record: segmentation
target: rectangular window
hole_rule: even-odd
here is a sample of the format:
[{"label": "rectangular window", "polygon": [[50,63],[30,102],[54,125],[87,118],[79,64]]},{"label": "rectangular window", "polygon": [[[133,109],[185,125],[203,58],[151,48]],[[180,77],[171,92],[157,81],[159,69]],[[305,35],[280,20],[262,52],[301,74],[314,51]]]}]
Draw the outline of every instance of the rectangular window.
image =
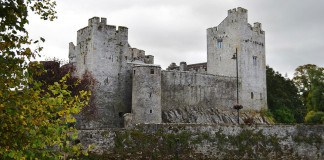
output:
[{"label": "rectangular window", "polygon": [[252,91],[251,93],[251,99],[255,98],[254,97],[254,95]]},{"label": "rectangular window", "polygon": [[150,74],[154,74],[154,69],[151,69],[150,72]]},{"label": "rectangular window", "polygon": [[257,64],[257,56],[253,56],[253,65],[256,66]]},{"label": "rectangular window", "polygon": [[222,39],[217,39],[217,48],[222,48]]}]

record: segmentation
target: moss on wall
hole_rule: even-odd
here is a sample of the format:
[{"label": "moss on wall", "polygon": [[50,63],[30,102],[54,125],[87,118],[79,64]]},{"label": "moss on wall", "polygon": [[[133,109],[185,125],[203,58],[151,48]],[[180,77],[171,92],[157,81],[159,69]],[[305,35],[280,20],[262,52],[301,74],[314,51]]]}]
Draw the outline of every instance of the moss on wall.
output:
[{"label": "moss on wall", "polygon": [[[323,158],[323,126],[318,130],[311,129],[303,127],[282,126],[282,131],[280,126],[272,130],[271,126],[266,127],[250,126],[210,126],[180,125],[170,125],[139,125],[132,129],[124,130],[115,130],[110,133],[106,131],[102,131],[102,135],[107,135],[116,134],[113,139],[114,147],[108,148],[101,154],[90,154],[89,159],[187,159],[264,159],[319,159]],[[307,149],[316,150],[314,153],[310,153]],[[298,150],[306,148],[305,153]]]}]

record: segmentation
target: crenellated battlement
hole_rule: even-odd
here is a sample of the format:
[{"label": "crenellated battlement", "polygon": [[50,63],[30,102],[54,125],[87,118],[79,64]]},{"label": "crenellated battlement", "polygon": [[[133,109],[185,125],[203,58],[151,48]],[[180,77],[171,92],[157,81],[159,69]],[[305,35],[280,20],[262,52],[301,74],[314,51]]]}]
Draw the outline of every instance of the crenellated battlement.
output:
[{"label": "crenellated battlement", "polygon": [[247,14],[248,10],[240,7],[236,8],[228,10],[228,15],[237,14]]},{"label": "crenellated battlement", "polygon": [[262,24],[258,22],[255,22],[252,28],[253,31],[258,32],[261,34],[264,34],[264,31],[262,29]]},{"label": "crenellated battlement", "polygon": [[88,21],[88,26],[101,24],[106,25],[107,23],[107,19],[106,18],[92,17],[94,18],[90,18]]},{"label": "crenellated battlement", "polygon": [[78,29],[78,34],[80,31],[80,35],[81,34],[91,27],[91,28],[99,30],[102,30],[117,31],[115,32],[123,35],[126,36],[128,35],[128,28],[124,26],[118,26],[118,27],[114,25],[107,25],[107,18],[100,17],[102,18],[97,17],[93,17],[88,20],[88,26],[85,27],[79,30]]}]

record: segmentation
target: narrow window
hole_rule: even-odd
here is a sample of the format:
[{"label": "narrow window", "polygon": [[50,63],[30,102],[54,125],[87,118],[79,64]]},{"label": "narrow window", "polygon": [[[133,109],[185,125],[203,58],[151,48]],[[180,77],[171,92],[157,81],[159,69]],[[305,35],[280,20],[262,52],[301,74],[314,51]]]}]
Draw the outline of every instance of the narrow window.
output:
[{"label": "narrow window", "polygon": [[262,94],[261,92],[260,94],[260,100],[262,100],[263,99]]},{"label": "narrow window", "polygon": [[253,65],[256,66],[257,64],[257,56],[253,56]]},{"label": "narrow window", "polygon": [[255,98],[254,97],[254,95],[252,91],[251,93],[251,99]]},{"label": "narrow window", "polygon": [[135,70],[133,72],[135,75]]},{"label": "narrow window", "polygon": [[152,94],[151,92],[149,95],[150,99],[152,95]]},{"label": "narrow window", "polygon": [[222,48],[222,39],[217,39],[217,48]]},{"label": "narrow window", "polygon": [[150,74],[154,74],[154,69],[151,69],[150,72]]},{"label": "narrow window", "polygon": [[150,110],[150,113],[152,113],[152,110]]}]

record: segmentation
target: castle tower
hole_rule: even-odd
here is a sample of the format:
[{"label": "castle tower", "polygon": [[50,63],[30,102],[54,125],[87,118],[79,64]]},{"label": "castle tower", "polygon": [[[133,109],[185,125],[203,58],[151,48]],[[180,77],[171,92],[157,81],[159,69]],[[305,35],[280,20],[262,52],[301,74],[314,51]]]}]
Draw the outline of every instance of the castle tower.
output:
[{"label": "castle tower", "polygon": [[[265,48],[265,33],[262,29],[260,23],[254,23],[253,27],[247,22],[248,14],[246,9],[238,7],[237,9],[228,10],[228,16],[216,27],[207,29],[207,73],[209,74],[236,77],[236,60],[238,60],[239,96],[240,104],[243,105],[244,109],[250,109],[259,111],[263,108],[267,108],[266,83],[266,71]],[[237,59],[232,59],[233,55],[237,50]]]},{"label": "castle tower", "polygon": [[133,77],[132,100],[132,106],[133,122],[131,122],[135,124],[140,123],[162,123],[161,108],[161,67],[156,65],[143,64],[141,65],[134,65],[133,70]]},{"label": "castle tower", "polygon": [[123,123],[123,114],[131,112],[131,66],[127,64],[127,60],[131,59],[131,55],[128,40],[128,28],[119,26],[117,29],[116,26],[106,24],[106,18],[92,17],[88,22],[89,25],[77,31],[77,44],[75,45],[71,42],[69,45],[69,55],[70,63],[74,65],[76,70],[75,69],[74,76],[81,77],[86,73],[90,74],[96,83],[92,91],[93,100],[93,104],[92,108],[83,111],[78,119],[79,127],[82,129],[92,129],[107,128],[122,127]]}]

